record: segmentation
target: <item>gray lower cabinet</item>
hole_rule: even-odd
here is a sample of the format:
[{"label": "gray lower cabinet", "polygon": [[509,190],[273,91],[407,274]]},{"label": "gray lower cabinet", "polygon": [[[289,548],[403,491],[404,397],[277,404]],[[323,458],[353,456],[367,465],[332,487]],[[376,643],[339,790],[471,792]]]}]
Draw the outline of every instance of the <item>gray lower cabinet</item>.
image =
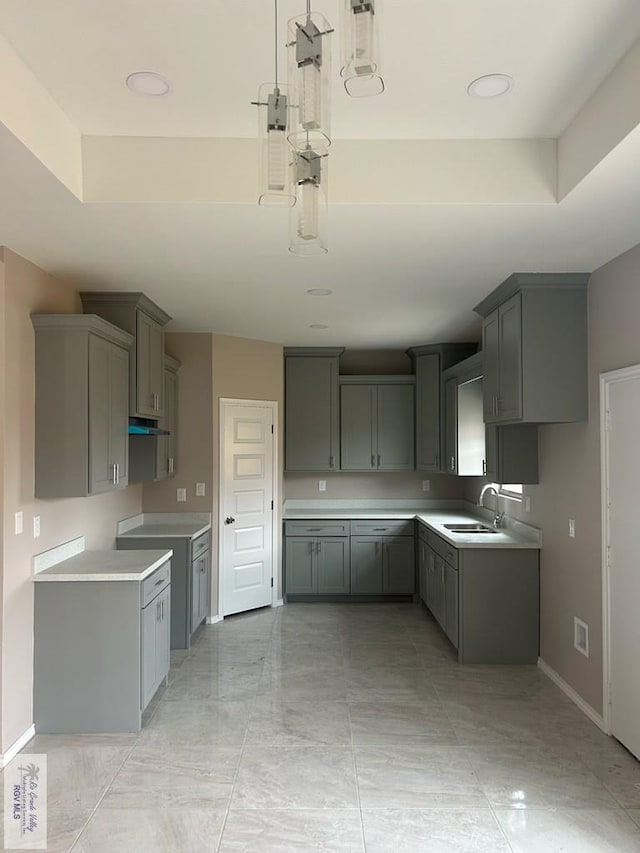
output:
[{"label": "gray lower cabinet", "polygon": [[456,549],[432,531],[420,529],[420,539],[426,546],[426,590],[425,603],[453,645],[458,651],[458,662],[465,664],[532,664],[537,662],[539,647],[539,554],[537,549],[475,548]]},{"label": "gray lower cabinet", "polygon": [[169,645],[171,564],[169,559],[143,581],[72,581],[35,583],[34,638],[34,720],[37,733],[61,733],[72,734],[140,731],[142,723],[142,713],[162,682],[166,682],[169,669]]},{"label": "gray lower cabinet", "polygon": [[338,361],[343,349],[317,348],[304,349],[287,347],[284,352],[285,358],[285,471],[339,471]]},{"label": "gray lower cabinet", "polygon": [[81,497],[127,487],[128,482],[128,434],[129,352],[133,337],[98,317],[79,315],[34,315],[36,371],[35,430],[35,494],[37,498]]},{"label": "gray lower cabinet", "polygon": [[414,377],[400,377],[388,384],[380,382],[384,377],[373,377],[371,381],[365,381],[366,377],[343,377],[340,392],[340,412],[341,470],[362,471],[409,471],[415,469]]},{"label": "gray lower cabinet", "polygon": [[324,536],[320,537],[302,537],[295,536],[286,538],[285,553],[285,592],[287,596],[326,595],[348,595],[350,590],[349,561],[349,538],[345,536],[339,537]]},{"label": "gray lower cabinet", "polygon": [[116,549],[121,550],[156,550],[160,548],[173,549],[173,554],[171,565],[171,615],[170,649],[190,649],[192,635],[209,614],[211,574],[209,542],[209,533],[205,532],[195,539],[184,536],[139,536],[123,534],[116,538]]},{"label": "gray lower cabinet", "polygon": [[413,537],[407,536],[392,537],[351,536],[351,590],[352,594],[371,595],[412,595],[415,590],[415,545]]}]

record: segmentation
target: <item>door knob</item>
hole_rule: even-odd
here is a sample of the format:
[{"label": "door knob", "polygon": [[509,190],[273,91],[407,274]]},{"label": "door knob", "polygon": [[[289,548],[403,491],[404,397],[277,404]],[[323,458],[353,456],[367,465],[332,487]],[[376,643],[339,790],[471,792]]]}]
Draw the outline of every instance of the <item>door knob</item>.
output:
[{"label": "door knob", "polygon": [[227,516],[225,519],[225,524],[229,525],[235,522],[235,518],[231,517],[232,516]]}]

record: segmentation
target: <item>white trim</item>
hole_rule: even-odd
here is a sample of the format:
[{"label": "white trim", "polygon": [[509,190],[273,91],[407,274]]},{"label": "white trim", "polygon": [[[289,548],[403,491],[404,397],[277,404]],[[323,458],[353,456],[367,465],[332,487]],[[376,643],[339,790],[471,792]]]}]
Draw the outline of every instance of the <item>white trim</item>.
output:
[{"label": "white trim", "polygon": [[211,616],[207,616],[206,619],[206,624],[210,625],[217,624],[223,621],[224,617],[218,614],[219,615]]},{"label": "white trim", "polygon": [[280,607],[284,605],[284,600],[282,599],[278,599],[272,603],[270,607],[275,608]]},{"label": "white trim", "polygon": [[224,519],[223,484],[222,479],[223,473],[224,419],[227,406],[242,406],[264,408],[270,409],[272,413],[273,432],[272,437],[272,490],[274,506],[272,514],[272,599],[271,606],[276,605],[280,562],[280,520],[278,439],[279,409],[277,401],[254,400],[227,398],[219,398],[218,444],[218,553],[218,601],[222,620],[223,597],[223,576],[224,572],[223,551],[223,529]]},{"label": "white trim", "polygon": [[538,658],[537,664],[543,673],[559,687],[594,724],[603,731],[608,734],[606,730],[604,718],[596,711],[551,667],[541,658]]},{"label": "white trim", "polygon": [[600,430],[601,472],[601,554],[602,576],[602,624],[603,646],[603,706],[604,732],[611,734],[610,676],[611,670],[611,641],[610,612],[611,608],[610,585],[610,574],[608,560],[608,548],[610,544],[609,487],[609,440],[608,417],[610,401],[610,386],[614,383],[640,379],[640,364],[600,374]]},{"label": "white trim", "polygon": [[0,768],[6,767],[10,762],[27,744],[35,735],[35,725],[31,725],[9,748],[6,753],[0,755]]}]

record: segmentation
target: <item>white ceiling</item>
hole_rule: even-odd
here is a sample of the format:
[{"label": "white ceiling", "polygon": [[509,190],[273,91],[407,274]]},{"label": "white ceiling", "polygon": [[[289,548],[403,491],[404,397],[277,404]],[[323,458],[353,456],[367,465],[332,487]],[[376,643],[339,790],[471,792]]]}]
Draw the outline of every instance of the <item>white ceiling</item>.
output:
[{"label": "white ceiling", "polygon": [[[0,241],[57,275],[71,277],[81,288],[143,290],[174,317],[173,328],[217,332],[294,344],[399,347],[440,340],[476,339],[479,323],[471,308],[512,271],[590,271],[640,241],[640,131],[633,132],[560,204],[347,204],[330,206],[330,252],[326,257],[304,260],[287,253],[287,215],[245,204],[81,203],[0,123]],[[358,139],[557,138],[640,35],[639,0],[387,0],[381,18],[387,91],[380,99],[352,100],[343,95],[335,66],[334,136]],[[272,79],[271,1],[161,0],[0,0],[0,30],[81,133],[89,135],[248,137],[255,135],[255,115],[249,103],[261,82]],[[144,100],[129,93],[123,82],[128,72],[149,68],[166,74],[175,85],[171,98]],[[464,91],[470,79],[489,72],[512,73],[517,84],[510,96],[492,101],[470,100]],[[303,9],[301,0],[280,0],[281,21]],[[337,25],[337,0],[313,4]],[[329,287],[335,292],[326,299],[306,295],[311,287]],[[328,324],[328,330],[310,330],[312,323]]]}]

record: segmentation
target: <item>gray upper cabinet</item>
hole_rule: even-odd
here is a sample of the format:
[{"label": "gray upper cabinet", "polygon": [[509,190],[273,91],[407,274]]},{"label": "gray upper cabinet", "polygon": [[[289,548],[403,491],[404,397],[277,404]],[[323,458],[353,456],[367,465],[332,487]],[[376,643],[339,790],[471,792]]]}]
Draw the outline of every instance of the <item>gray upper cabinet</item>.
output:
[{"label": "gray upper cabinet", "polygon": [[446,369],[476,352],[478,345],[466,343],[444,343],[411,348],[407,351],[412,359],[416,378],[415,419],[416,470],[437,472],[447,470],[445,461],[444,386],[441,373]]},{"label": "gray upper cabinet", "polygon": [[126,487],[128,480],[128,400],[129,352],[133,339],[130,335],[98,317],[87,315],[32,315],[35,332],[36,380],[35,493],[38,498],[80,497]]},{"label": "gray upper cabinet", "polygon": [[130,435],[129,440],[130,468],[130,482],[158,481],[172,477],[176,474],[178,383],[178,372],[181,365],[176,359],[164,355],[164,388],[165,410],[164,416],[158,419],[158,427],[168,431],[169,435]]},{"label": "gray upper cabinet", "polygon": [[157,419],[164,416],[164,327],[172,318],[141,292],[85,292],[80,294],[85,313],[95,313],[134,336],[135,340],[130,367],[130,392],[129,415]]},{"label": "gray upper cabinet", "polygon": [[350,376],[341,378],[341,430],[341,470],[362,471],[409,471],[415,469],[414,452],[414,377],[358,377]]},{"label": "gray upper cabinet", "polygon": [[343,349],[313,349],[285,348],[285,471],[333,471],[339,469],[338,365],[338,359]]},{"label": "gray upper cabinet", "polygon": [[482,476],[485,471],[485,426],[483,418],[483,364],[482,353],[477,353],[445,371],[443,377],[445,384],[445,459],[447,472],[461,476]]},{"label": "gray upper cabinet", "polygon": [[585,421],[588,415],[587,298],[588,274],[517,273],[512,275],[474,309],[483,317],[484,386],[484,418],[487,423],[545,423]]},{"label": "gray upper cabinet", "polygon": [[485,475],[491,482],[504,483],[535,484],[539,483],[538,464],[538,444],[537,425],[531,424],[503,425],[485,424],[486,462]]}]

